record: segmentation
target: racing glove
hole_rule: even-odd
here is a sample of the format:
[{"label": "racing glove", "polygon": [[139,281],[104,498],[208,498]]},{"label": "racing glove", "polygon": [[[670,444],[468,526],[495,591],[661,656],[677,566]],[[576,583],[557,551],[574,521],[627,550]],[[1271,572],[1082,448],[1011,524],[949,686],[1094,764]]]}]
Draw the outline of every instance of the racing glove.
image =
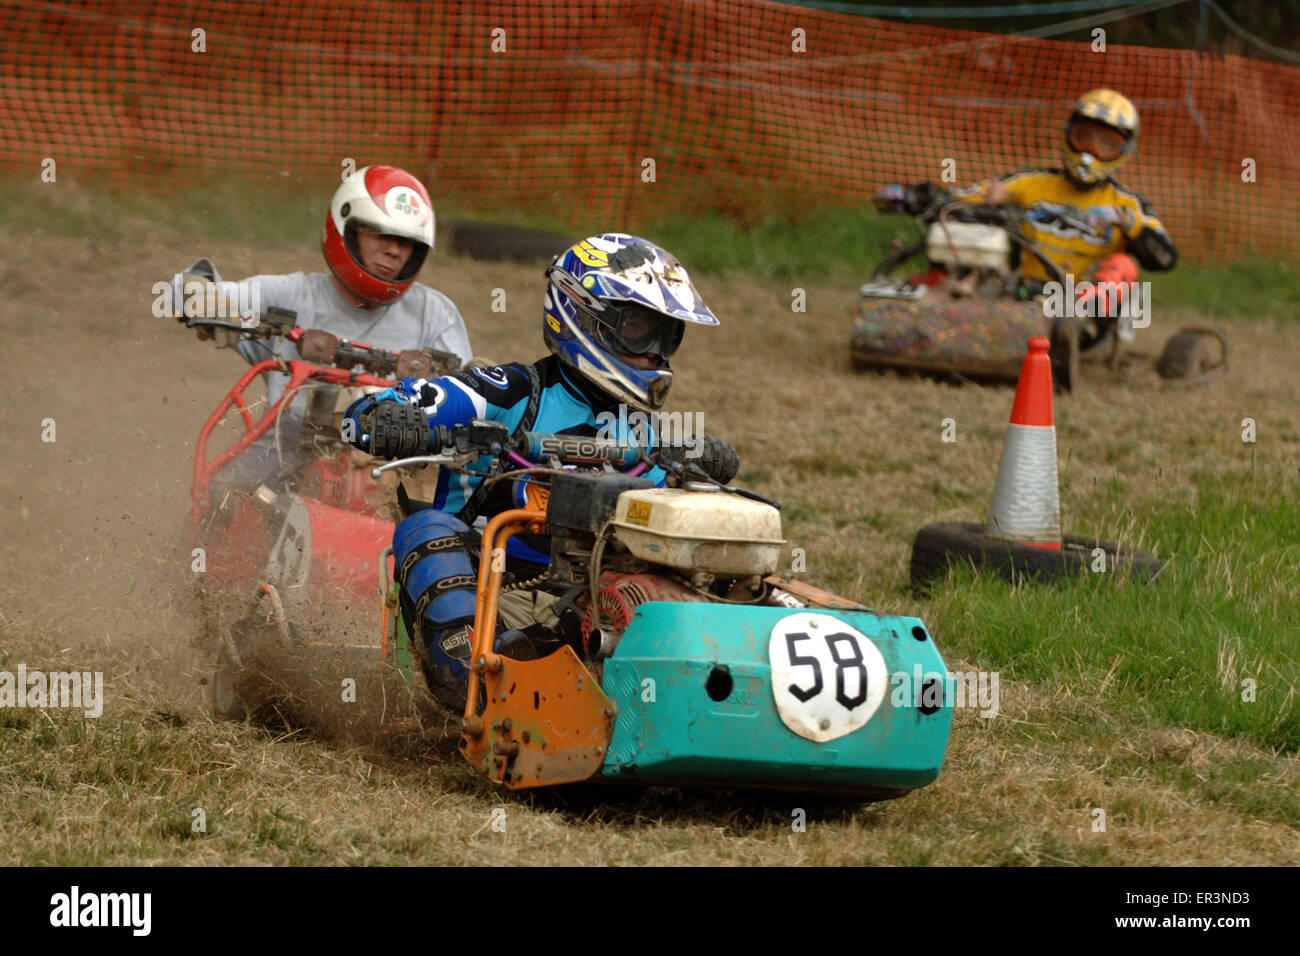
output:
[{"label": "racing glove", "polygon": [[705,475],[722,484],[728,484],[738,472],[740,464],[739,456],[734,446],[720,439],[704,435],[695,448],[678,445],[661,448],[658,454],[658,464],[668,472],[677,474],[685,480],[690,480],[692,471],[697,469]]},{"label": "racing glove", "polygon": [[889,184],[880,188],[875,194],[873,201],[877,211],[884,213],[895,212],[903,212],[913,215],[919,215],[937,202],[947,202],[950,197],[948,192],[942,188],[927,182],[904,187],[898,184]]},{"label": "racing glove", "polygon": [[362,413],[359,417],[363,437],[368,439],[368,451],[375,456],[389,459],[402,458],[423,454],[428,448],[430,433],[426,416],[419,408],[399,402],[386,401],[377,403],[370,411]]},{"label": "racing glove", "polygon": [[[183,323],[188,319],[216,317],[235,324],[241,323],[237,299],[232,295],[223,293],[220,286],[205,275],[191,272],[174,275],[162,313]],[[218,348],[227,348],[235,346],[242,336],[238,330],[207,327],[195,327],[196,335],[200,341],[215,341]]]},{"label": "racing glove", "polygon": [[345,411],[341,426],[341,438],[354,447],[379,457],[396,458],[420,454],[427,450],[430,436],[429,420],[420,407],[422,387],[428,383],[422,379],[405,379],[396,386],[354,401]]}]

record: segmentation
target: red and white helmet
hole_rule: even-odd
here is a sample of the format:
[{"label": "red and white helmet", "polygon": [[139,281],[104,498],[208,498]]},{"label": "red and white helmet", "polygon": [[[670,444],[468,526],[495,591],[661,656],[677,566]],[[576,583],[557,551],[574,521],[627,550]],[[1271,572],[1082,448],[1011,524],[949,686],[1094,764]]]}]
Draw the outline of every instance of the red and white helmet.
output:
[{"label": "red and white helmet", "polygon": [[[435,215],[428,192],[418,179],[402,169],[386,165],[373,165],[357,170],[339,188],[333,196],[323,229],[322,246],[324,256],[333,273],[346,288],[371,304],[388,304],[400,298],[412,284],[435,240]],[[415,243],[411,256],[399,275],[387,280],[366,270],[360,258],[356,237],[358,225],[381,234],[408,238]]]}]

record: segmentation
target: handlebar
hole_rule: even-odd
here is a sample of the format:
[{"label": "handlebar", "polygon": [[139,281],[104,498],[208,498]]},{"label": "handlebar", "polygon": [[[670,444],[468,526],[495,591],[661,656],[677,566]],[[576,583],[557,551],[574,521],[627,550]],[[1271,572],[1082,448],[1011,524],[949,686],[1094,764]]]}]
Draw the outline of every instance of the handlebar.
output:
[{"label": "handlebar", "polygon": [[[1064,282],[1064,273],[1039,246],[1025,235],[1020,226],[1024,213],[1023,207],[1014,203],[988,203],[954,198],[945,190],[930,183],[907,186],[892,184],[879,188],[873,199],[877,210],[883,213],[907,213],[913,216],[922,233],[918,240],[896,249],[878,263],[873,271],[873,279],[877,279],[925,248],[925,228],[935,223],[961,222],[990,225],[1002,229],[1017,245],[1036,258],[1055,281]],[[1084,228],[1088,225],[1081,220],[1077,224]]]},{"label": "handlebar", "polygon": [[992,204],[963,201],[944,204],[934,216],[934,220],[944,219],[951,221],[986,224],[1009,230],[1017,229],[1023,215],[1023,209],[1018,205],[1009,203],[999,204]]},{"label": "handlebar", "polygon": [[881,187],[872,199],[876,208],[881,213],[911,214],[921,225],[927,225],[943,218],[957,221],[990,224],[1010,229],[1019,222],[1023,212],[1020,206],[1012,203],[992,204],[956,199],[946,190],[931,183],[907,185],[891,184]]},{"label": "handlebar", "polygon": [[387,471],[409,466],[431,464],[464,466],[487,454],[521,469],[544,467],[556,462],[582,466],[609,465],[638,474],[647,469],[652,463],[641,446],[602,438],[527,431],[513,438],[504,423],[475,418],[467,424],[434,427],[430,439],[430,447],[438,450],[434,453],[398,459],[373,469],[371,473],[374,478]]},{"label": "handlebar", "polygon": [[536,460],[546,460],[553,457],[563,461],[579,463],[608,463],[618,467],[633,467],[643,459],[643,449],[636,445],[620,443],[606,439],[528,432],[520,436],[518,453],[524,458]]},{"label": "handlebar", "polygon": [[[296,325],[297,312],[270,306],[254,324],[246,325],[217,319],[197,318],[184,318],[184,325],[189,328],[206,328],[239,331],[243,337],[255,340],[282,337],[296,344],[308,330]],[[351,368],[359,364],[375,375],[390,375],[397,370],[399,352],[339,337],[332,359],[333,364],[341,368]],[[458,370],[462,364],[459,356],[452,353],[425,347],[424,351],[433,361],[435,377]]]}]

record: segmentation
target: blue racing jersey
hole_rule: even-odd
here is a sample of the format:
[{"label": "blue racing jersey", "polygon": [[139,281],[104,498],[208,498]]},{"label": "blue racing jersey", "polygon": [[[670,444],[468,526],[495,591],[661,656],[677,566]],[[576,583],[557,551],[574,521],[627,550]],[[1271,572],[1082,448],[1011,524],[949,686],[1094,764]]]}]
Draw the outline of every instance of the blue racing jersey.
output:
[{"label": "blue racing jersey", "polygon": [[[423,409],[428,417],[431,431],[438,426],[452,427],[479,418],[503,423],[513,435],[523,431],[603,438],[654,447],[655,437],[651,424],[634,412],[620,411],[618,402],[575,380],[553,355],[531,365],[519,363],[460,371],[434,380],[406,379],[396,388],[373,395],[373,401],[399,400]],[[442,468],[432,505],[440,511],[456,515],[470,525],[477,516],[489,516],[525,505],[526,481],[499,482],[467,513],[483,477]],[[507,556],[541,564],[549,563],[549,554],[525,542],[540,546],[544,542],[534,537],[513,537],[507,545]],[[656,466],[643,475],[658,486],[665,485],[666,473]],[[524,421],[535,388],[537,393],[536,411],[531,423]],[[481,457],[473,469],[484,472],[491,463],[490,455]],[[363,443],[369,440],[358,431],[357,447],[368,450]]]}]

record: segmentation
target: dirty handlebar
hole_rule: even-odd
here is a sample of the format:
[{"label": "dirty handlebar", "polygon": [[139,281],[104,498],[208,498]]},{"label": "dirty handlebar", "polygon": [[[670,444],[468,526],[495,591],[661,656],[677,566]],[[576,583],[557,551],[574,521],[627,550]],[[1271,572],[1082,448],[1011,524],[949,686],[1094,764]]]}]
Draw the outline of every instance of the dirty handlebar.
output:
[{"label": "dirty handlebar", "polygon": [[[222,329],[236,331],[249,340],[282,337],[296,344],[308,330],[297,325],[297,312],[270,306],[252,325],[204,317],[181,318],[187,328]],[[331,362],[335,365],[346,369],[360,364],[375,375],[391,375],[397,371],[399,352],[339,337]],[[420,350],[430,357],[432,368],[430,377],[437,377],[459,370],[462,364],[460,357],[453,353],[430,348]]]}]

